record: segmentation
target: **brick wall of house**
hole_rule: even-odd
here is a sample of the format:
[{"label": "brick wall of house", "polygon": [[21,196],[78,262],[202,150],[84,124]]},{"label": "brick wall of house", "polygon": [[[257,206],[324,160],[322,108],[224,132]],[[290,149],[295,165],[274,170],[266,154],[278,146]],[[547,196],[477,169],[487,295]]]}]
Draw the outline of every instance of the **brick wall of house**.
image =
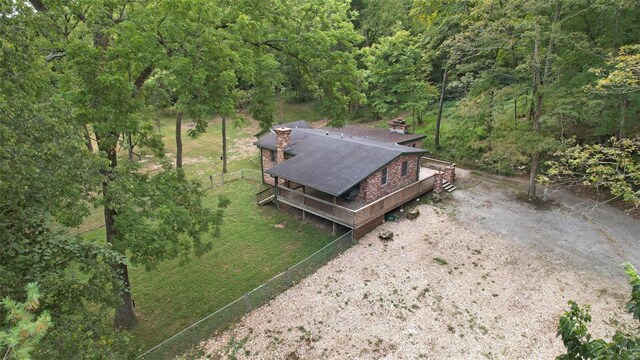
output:
[{"label": "brick wall of house", "polygon": [[[264,148],[260,148],[261,154],[261,158],[263,170],[263,178],[263,182],[270,185],[274,185],[274,178],[264,172],[265,171],[270,168],[276,165],[276,161],[271,161],[271,156],[272,150]],[[274,153],[274,157],[275,159],[275,155]]]},{"label": "brick wall of house", "polygon": [[[420,154],[405,154],[395,159],[387,165],[387,181],[384,185],[381,183],[382,177],[382,168],[375,172],[360,183],[360,188],[355,199],[366,202],[371,202],[389,194],[416,181],[419,168],[419,160]],[[408,161],[407,176],[401,176],[402,162]]]},{"label": "brick wall of house", "polygon": [[[270,185],[274,185],[274,178],[264,172],[268,169],[276,165],[277,163],[277,152],[273,149],[275,161],[271,161],[271,154],[272,150],[265,148],[260,148],[261,154],[261,158],[263,170],[263,182]],[[289,154],[284,154],[284,159],[286,160],[294,156]],[[281,183],[284,183],[284,179]]]}]

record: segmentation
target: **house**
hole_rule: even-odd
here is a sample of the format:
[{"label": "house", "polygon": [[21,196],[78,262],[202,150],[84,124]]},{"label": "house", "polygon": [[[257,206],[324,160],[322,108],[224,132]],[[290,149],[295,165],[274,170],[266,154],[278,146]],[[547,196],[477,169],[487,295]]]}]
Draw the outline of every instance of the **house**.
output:
[{"label": "house", "polygon": [[[308,213],[330,220],[335,223],[354,229],[356,239],[383,222],[384,214],[433,189],[437,178],[441,187],[446,173],[426,166],[424,155],[427,151],[419,147],[424,135],[406,134],[407,127],[402,119],[392,121],[389,129],[375,129],[353,126],[313,129],[304,121],[281,124],[262,134],[255,144],[260,150],[263,182],[273,186],[257,195],[259,204],[275,201],[277,205],[284,204],[301,210],[304,218]],[[451,169],[448,173],[449,181],[453,181],[454,167],[446,162],[440,164]]]}]

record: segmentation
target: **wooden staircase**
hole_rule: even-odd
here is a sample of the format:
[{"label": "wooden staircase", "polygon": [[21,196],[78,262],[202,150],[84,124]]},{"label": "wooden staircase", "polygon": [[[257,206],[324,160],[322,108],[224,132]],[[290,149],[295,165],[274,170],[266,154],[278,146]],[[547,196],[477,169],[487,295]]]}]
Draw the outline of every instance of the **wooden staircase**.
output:
[{"label": "wooden staircase", "polygon": [[275,187],[271,187],[262,191],[257,194],[256,195],[257,204],[260,205],[265,205],[269,203],[274,200],[276,196],[275,193]]},{"label": "wooden staircase", "polygon": [[258,205],[264,205],[274,200],[275,199],[275,195],[271,195],[271,196],[265,198],[259,201],[258,200]]},{"label": "wooden staircase", "polygon": [[456,190],[457,188],[452,184],[448,181],[444,181],[443,184],[443,189],[449,193],[450,193]]}]

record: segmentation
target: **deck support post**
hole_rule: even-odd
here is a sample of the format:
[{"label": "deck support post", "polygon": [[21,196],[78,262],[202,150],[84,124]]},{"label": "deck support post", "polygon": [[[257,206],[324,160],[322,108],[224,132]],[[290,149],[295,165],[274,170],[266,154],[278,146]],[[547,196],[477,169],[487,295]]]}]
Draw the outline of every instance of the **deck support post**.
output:
[{"label": "deck support post", "polygon": [[306,223],[306,211],[304,210],[302,210],[302,222],[305,223]]},{"label": "deck support post", "polygon": [[276,207],[279,212],[278,190],[278,178],[276,175],[274,185],[274,199],[276,206]]},{"label": "deck support post", "polygon": [[337,227],[335,222],[332,222],[333,226],[332,232],[332,236],[335,236],[336,235]]}]

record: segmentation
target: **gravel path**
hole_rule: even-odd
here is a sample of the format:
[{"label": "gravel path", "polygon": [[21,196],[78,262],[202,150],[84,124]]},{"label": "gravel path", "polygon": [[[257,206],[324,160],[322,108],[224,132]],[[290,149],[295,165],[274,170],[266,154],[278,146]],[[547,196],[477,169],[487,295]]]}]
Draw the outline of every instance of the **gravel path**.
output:
[{"label": "gravel path", "polygon": [[[568,205],[559,205],[546,210],[537,210],[529,204],[514,200],[512,185],[469,176],[468,180],[460,182],[460,189],[436,206],[421,205],[418,219],[385,224],[363,238],[354,246],[293,288],[280,295],[269,304],[251,313],[235,326],[204,344],[205,358],[306,359],[379,359],[549,359],[562,352],[563,347],[556,335],[557,321],[570,298],[581,304],[592,304],[593,323],[590,328],[595,336],[609,336],[614,331],[606,322],[613,318],[629,322],[630,317],[621,315],[629,292],[622,269],[618,265],[624,260],[634,260],[638,264],[640,249],[635,234],[640,234],[640,222],[608,207],[595,210],[587,218],[570,210],[577,205],[564,198]],[[394,241],[383,243],[376,237],[383,228],[396,233]]]}]

